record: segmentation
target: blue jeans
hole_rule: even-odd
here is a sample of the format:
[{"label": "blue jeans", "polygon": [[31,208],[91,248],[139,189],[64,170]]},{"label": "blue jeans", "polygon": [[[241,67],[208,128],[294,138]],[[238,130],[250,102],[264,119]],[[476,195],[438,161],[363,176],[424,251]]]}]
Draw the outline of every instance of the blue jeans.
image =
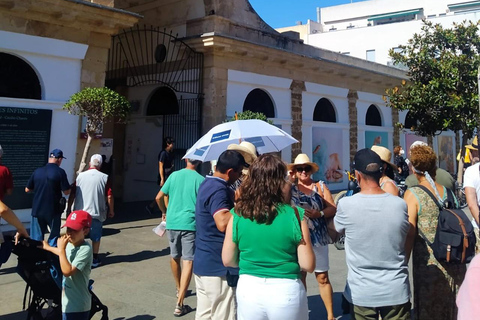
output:
[{"label": "blue jeans", "polygon": [[90,311],[85,311],[87,312],[66,313],[62,313],[62,320],[88,320],[89,318]]},{"label": "blue jeans", "polygon": [[51,217],[52,218],[42,217],[34,217],[32,216],[31,220],[30,231],[30,235],[31,239],[39,241],[44,241],[44,236],[47,231],[47,226],[51,227],[50,228],[50,234],[48,240],[49,245],[56,247],[57,245],[57,239],[60,233],[61,215],[58,214]]}]

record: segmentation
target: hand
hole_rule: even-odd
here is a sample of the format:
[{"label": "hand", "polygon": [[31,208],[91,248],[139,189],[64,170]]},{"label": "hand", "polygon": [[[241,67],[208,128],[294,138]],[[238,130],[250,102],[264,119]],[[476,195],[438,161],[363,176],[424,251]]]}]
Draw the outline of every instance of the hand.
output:
[{"label": "hand", "polygon": [[[66,235],[63,236],[58,238],[57,241],[57,247],[61,250],[65,250],[66,246],[70,239],[70,236]],[[45,247],[45,244],[44,245]]]},{"label": "hand", "polygon": [[164,183],[164,181],[162,178],[160,182],[160,187],[163,187]]},{"label": "hand", "polygon": [[110,218],[113,218],[115,216],[114,211],[110,211],[108,214],[109,219]]},{"label": "hand", "polygon": [[162,220],[166,222],[166,214],[164,213],[162,213]]},{"label": "hand", "polygon": [[18,232],[16,233],[14,238],[15,240],[15,245],[17,245],[21,237],[25,238],[29,238],[28,232],[27,234],[26,231]]},{"label": "hand", "polygon": [[41,249],[48,250],[46,249],[50,247],[50,246],[47,241],[44,240],[40,243],[43,243],[37,247]]},{"label": "hand", "polygon": [[320,211],[313,209],[305,209],[305,215],[309,218],[313,219],[316,218],[320,218],[322,216],[320,212]]}]

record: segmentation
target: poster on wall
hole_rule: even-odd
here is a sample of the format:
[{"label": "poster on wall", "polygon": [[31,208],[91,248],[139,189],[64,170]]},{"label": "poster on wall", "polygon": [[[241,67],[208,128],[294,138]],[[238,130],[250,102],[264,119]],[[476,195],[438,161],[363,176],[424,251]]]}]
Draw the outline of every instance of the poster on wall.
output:
[{"label": "poster on wall", "polygon": [[52,117],[52,111],[48,110],[12,107],[6,107],[0,106],[0,143],[4,152],[2,159],[2,164],[8,167],[13,176],[14,182],[14,189],[12,195],[4,197],[4,201],[11,209],[20,209],[31,208],[33,199],[33,193],[25,193],[24,189],[28,181],[34,170],[45,165],[48,159],[49,148]]},{"label": "poster on wall", "polygon": [[315,181],[321,180],[325,181],[328,185],[342,183],[344,178],[343,168],[342,165],[343,151],[342,139],[343,141],[342,129],[322,128],[313,128],[312,135],[312,162],[315,162],[319,167],[319,171],[312,176]]},{"label": "poster on wall", "polygon": [[449,136],[438,136],[437,140],[438,146],[438,153],[439,167],[451,173],[455,173],[454,166],[455,161],[454,156],[454,152],[453,137]]},{"label": "poster on wall", "polygon": [[422,141],[426,143],[427,143],[427,138],[425,137],[419,136],[415,134],[411,133],[407,133],[406,135],[405,133],[405,144],[404,149],[406,153],[407,157],[408,157],[411,144],[415,142],[416,141]]},{"label": "poster on wall", "polygon": [[386,132],[372,131],[365,131],[365,148],[370,148],[374,145],[384,146],[382,147],[388,148],[388,133]]}]

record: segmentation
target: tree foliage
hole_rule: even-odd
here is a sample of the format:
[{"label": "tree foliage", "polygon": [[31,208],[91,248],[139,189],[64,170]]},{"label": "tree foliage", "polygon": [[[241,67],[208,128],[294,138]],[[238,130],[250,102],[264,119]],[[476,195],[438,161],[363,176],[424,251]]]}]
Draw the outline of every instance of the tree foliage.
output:
[{"label": "tree foliage", "polygon": [[390,50],[389,54],[392,58],[394,63],[403,65],[408,68],[408,76],[410,81],[403,81],[400,87],[387,89],[385,99],[391,107],[409,111],[412,118],[417,120],[416,126],[410,129],[423,136],[440,134],[443,130],[450,130],[455,131],[462,130],[467,137],[471,137],[476,126],[479,115],[477,77],[477,69],[480,63],[479,53],[480,49],[480,38],[478,34],[479,23],[465,22],[458,24],[454,23],[452,28],[444,28],[440,25],[425,21],[420,34],[415,34],[406,46],[400,46],[401,51]]},{"label": "tree foliage", "polygon": [[[273,124],[273,122],[266,117],[266,115],[260,112],[255,112],[248,110],[238,113],[236,113],[238,120],[245,120],[256,119],[264,121],[270,124]],[[235,121],[236,119],[234,115],[232,118],[227,121],[231,122],[229,121]]]},{"label": "tree foliage", "polygon": [[86,165],[86,161],[91,142],[96,133],[102,129],[105,122],[114,121],[121,123],[125,122],[131,110],[130,104],[125,97],[110,89],[105,87],[99,88],[94,88],[88,87],[72,95],[62,108],[74,115],[85,116],[87,120],[86,128],[87,140],[77,174],[82,172]]},{"label": "tree foliage", "polygon": [[94,88],[88,87],[72,95],[67,103],[63,106],[70,114],[83,116],[87,116],[87,124],[85,129],[87,133],[94,133],[100,130],[105,122],[111,121],[124,122],[130,113],[131,107],[129,102],[125,97],[110,89],[105,87],[99,88]]}]

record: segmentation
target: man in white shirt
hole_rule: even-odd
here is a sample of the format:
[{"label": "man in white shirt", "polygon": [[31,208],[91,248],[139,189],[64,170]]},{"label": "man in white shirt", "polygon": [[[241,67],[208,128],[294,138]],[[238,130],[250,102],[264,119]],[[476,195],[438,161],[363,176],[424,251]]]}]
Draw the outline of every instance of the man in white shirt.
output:
[{"label": "man in white shirt", "polygon": [[464,186],[467,203],[470,211],[478,226],[479,223],[479,216],[480,194],[480,163],[472,165],[465,170],[464,177]]}]

